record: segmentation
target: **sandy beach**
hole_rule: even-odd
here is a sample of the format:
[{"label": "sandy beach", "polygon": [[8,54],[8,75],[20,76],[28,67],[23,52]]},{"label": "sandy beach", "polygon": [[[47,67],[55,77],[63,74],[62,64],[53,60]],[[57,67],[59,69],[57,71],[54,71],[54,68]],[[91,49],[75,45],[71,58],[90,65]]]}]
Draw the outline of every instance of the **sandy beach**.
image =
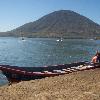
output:
[{"label": "sandy beach", "polygon": [[37,80],[25,81],[15,84],[14,84],[10,86],[6,86],[0,87],[0,100],[100,100],[100,69],[98,68],[93,70],[94,69],[84,71],[74,72],[69,74],[53,77]]}]

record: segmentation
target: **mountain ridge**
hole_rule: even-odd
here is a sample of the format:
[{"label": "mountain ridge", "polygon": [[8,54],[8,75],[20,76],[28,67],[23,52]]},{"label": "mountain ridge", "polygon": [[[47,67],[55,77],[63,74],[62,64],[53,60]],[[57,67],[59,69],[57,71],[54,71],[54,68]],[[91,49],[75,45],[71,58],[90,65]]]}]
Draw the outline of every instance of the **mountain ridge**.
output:
[{"label": "mountain ridge", "polygon": [[51,13],[44,16],[37,20],[36,21],[27,23],[15,29],[5,33],[5,34],[9,34],[10,35],[11,33],[11,36],[23,36],[21,35],[28,37],[51,37],[49,38],[54,37],[55,39],[55,37],[72,38],[79,38],[100,37],[100,25],[94,22],[88,18],[73,11],[69,10],[58,10],[60,11],[55,11]]}]

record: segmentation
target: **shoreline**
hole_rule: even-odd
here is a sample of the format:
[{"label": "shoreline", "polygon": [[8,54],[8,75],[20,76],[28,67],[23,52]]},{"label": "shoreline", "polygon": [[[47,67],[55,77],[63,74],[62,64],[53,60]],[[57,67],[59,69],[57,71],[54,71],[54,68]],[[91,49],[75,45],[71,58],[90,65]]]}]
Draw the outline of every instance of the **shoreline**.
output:
[{"label": "shoreline", "polygon": [[[22,38],[42,38],[46,39],[44,38],[51,39],[62,39],[60,38],[65,39],[86,39],[86,40],[90,39],[91,41],[91,39],[96,40],[100,40],[100,38],[96,37],[97,38],[91,37],[31,37],[25,36]],[[5,38],[21,38],[23,36],[0,36],[0,37]]]}]

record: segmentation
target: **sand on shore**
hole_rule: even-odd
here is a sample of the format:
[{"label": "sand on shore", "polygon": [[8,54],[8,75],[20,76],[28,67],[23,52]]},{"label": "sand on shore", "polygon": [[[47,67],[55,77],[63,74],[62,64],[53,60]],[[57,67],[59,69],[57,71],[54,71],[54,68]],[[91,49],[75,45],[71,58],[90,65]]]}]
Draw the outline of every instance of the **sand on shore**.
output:
[{"label": "sand on shore", "polygon": [[41,79],[39,80],[23,81],[19,83],[11,85],[12,86],[6,86],[0,87],[0,100],[100,100],[100,69],[98,68],[93,70],[94,69],[84,71],[76,72],[64,75],[53,77]]}]

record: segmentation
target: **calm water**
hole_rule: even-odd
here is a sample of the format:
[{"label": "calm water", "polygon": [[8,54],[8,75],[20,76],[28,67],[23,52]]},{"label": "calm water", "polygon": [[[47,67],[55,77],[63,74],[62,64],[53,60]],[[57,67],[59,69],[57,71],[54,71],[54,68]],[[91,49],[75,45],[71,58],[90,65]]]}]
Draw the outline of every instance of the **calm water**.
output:
[{"label": "calm water", "polygon": [[[29,67],[34,66],[39,67],[37,66],[42,66],[56,64],[71,63],[69,62],[83,61],[90,60],[93,55],[94,55],[96,50],[100,50],[100,40],[93,40],[75,39],[63,39],[63,41],[57,41],[57,39],[39,38],[25,38],[25,40],[21,40],[21,38],[3,37],[1,37],[0,40],[0,64],[6,64],[20,66],[27,66]],[[0,84],[3,84],[7,82],[6,80],[2,79],[0,79]],[[4,76],[0,75],[0,78],[4,77],[5,78]]]}]

